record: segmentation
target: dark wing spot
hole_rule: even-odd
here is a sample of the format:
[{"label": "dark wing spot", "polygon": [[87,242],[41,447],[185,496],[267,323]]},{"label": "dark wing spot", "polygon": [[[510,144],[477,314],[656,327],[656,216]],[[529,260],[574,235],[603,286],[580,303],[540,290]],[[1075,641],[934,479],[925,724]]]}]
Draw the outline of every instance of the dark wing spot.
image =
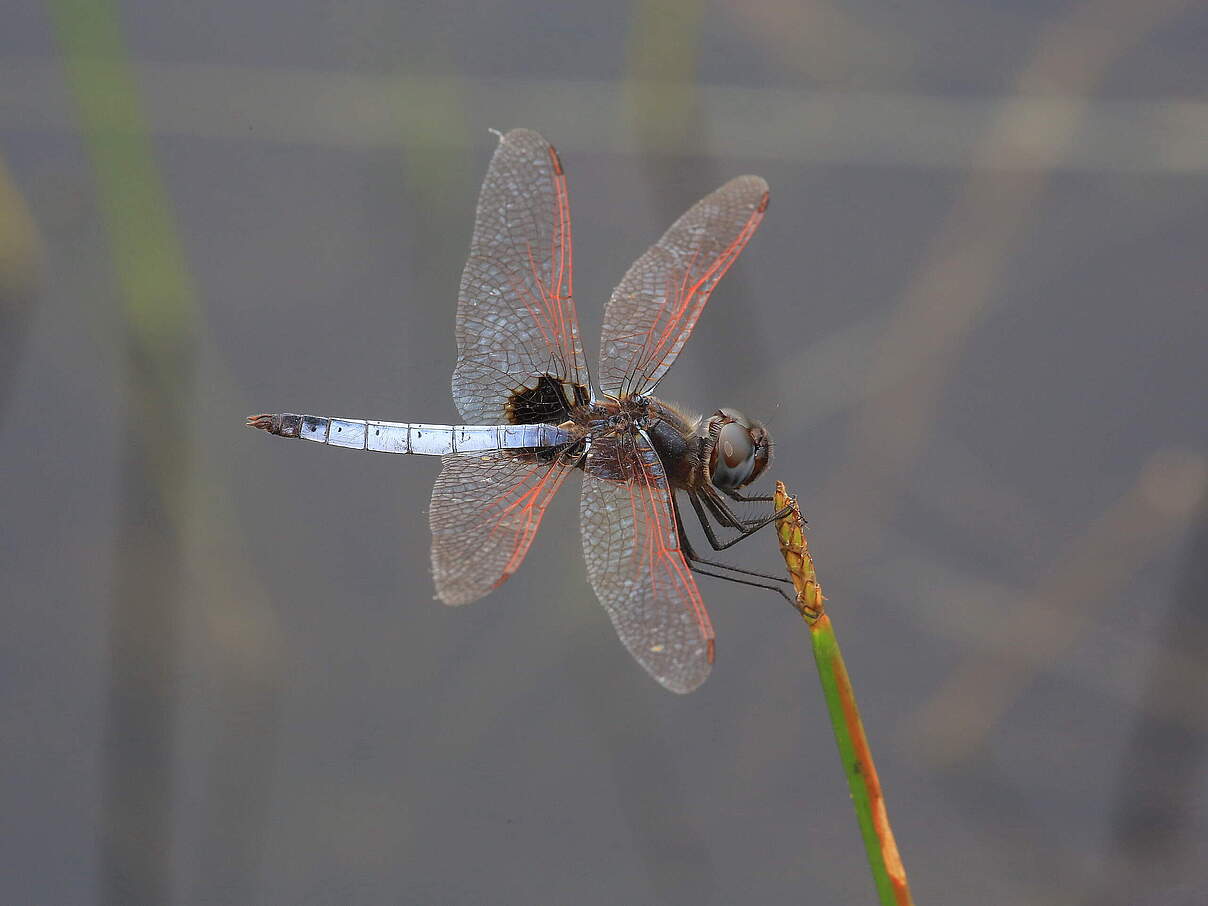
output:
[{"label": "dark wing spot", "polygon": [[561,424],[571,418],[571,396],[576,406],[586,405],[589,399],[586,388],[576,384],[565,383],[553,375],[544,374],[538,376],[534,387],[524,387],[512,393],[506,406],[506,414],[510,424]]}]

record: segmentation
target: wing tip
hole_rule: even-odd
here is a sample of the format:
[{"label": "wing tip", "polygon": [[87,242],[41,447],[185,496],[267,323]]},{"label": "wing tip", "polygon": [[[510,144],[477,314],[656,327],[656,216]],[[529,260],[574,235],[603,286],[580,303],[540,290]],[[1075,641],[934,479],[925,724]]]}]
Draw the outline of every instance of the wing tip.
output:
[{"label": "wing tip", "polygon": [[458,607],[475,602],[485,596],[487,592],[458,590],[442,587],[438,582],[434,598],[444,605],[451,607]]},{"label": "wing tip", "polygon": [[699,688],[709,678],[715,659],[715,639],[708,636],[705,640],[705,661],[702,665],[698,660],[684,666],[684,669],[662,673],[654,666],[639,658],[639,662],[659,685],[671,692],[682,695],[688,694]]},{"label": "wing tip", "polygon": [[530,140],[551,148],[553,147],[544,136],[535,130],[524,127],[516,127],[503,131],[489,126],[487,130],[498,138],[500,144],[519,142],[525,140]]},{"label": "wing tip", "polygon": [[671,680],[655,676],[656,681],[666,690],[679,695],[687,695],[695,691],[703,685],[709,674],[708,668],[701,675],[682,680]]}]

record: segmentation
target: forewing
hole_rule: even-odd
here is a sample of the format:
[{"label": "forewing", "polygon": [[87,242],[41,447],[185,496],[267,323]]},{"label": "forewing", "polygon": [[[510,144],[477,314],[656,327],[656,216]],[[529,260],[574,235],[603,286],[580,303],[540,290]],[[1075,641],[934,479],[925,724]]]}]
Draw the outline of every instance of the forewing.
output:
[{"label": "forewing", "polygon": [[489,424],[507,421],[505,409],[510,393],[533,385],[534,378],[545,373],[585,387],[588,382],[572,294],[572,237],[566,181],[558,156],[552,146],[536,132],[520,129],[504,134],[490,164],[479,197],[473,239],[461,281],[456,326],[458,358],[452,381],[454,399],[467,424]]},{"label": "forewing", "polygon": [[605,310],[601,347],[600,386],[604,393],[616,396],[647,393],[669,368],[691,333],[712,290],[749,241],[764,216],[769,192],[765,180],[755,176],[743,176],[733,179],[694,205],[651,247],[632,266],[614,292]]},{"label": "forewing", "polygon": [[593,438],[587,457],[581,507],[583,545],[589,579],[623,643],[641,664],[664,688],[681,693],[691,692],[707,678],[713,659],[714,633],[699,591],[681,552],[669,485],[660,459],[644,434]]},{"label": "forewing", "polygon": [[429,514],[432,536],[432,567],[438,596],[445,604],[456,605],[474,602],[504,582],[519,566],[528,551],[546,507],[572,467],[560,456],[544,463],[506,450],[484,455],[458,455],[442,457],[442,468],[433,490]]}]

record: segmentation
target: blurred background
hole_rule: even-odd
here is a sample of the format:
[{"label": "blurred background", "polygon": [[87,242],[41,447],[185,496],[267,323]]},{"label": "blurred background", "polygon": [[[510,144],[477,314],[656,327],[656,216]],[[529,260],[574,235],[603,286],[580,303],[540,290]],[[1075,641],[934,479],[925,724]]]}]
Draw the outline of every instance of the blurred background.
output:
[{"label": "blurred background", "polygon": [[[248,412],[290,412],[451,423],[454,300],[495,128],[535,127],[558,146],[570,180],[582,331],[594,356],[604,300],[627,266],[688,205],[734,174],[757,172],[773,186],[769,217],[718,291],[660,394],[700,411],[731,404],[768,421],[779,445],[772,473],[798,493],[918,903],[1192,904],[1208,897],[1206,743],[1208,212],[1208,6],[1186,0],[1072,2],[781,0],[611,4],[16,0],[0,27],[0,771],[0,899],[7,903],[870,903],[873,890],[801,622],[772,594],[703,578],[719,641],[711,680],[687,698],[662,691],[623,650],[586,583],[576,527],[577,488],[562,492],[521,571],[487,601],[457,610],[432,600],[425,508],[438,463],[289,444],[242,427]],[[729,551],[731,562],[777,570],[772,535]]]}]

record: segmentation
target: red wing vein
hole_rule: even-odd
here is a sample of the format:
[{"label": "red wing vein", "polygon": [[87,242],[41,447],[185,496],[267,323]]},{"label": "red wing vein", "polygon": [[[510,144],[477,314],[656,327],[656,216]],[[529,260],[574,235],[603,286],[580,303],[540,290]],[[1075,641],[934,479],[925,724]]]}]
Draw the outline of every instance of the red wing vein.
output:
[{"label": "red wing vein", "polygon": [[572,292],[573,244],[565,175],[553,149],[539,134],[528,130],[514,130],[503,136],[492,158],[480,194],[469,258],[462,275],[457,314],[458,363],[453,376],[453,396],[465,422],[473,424],[498,424],[507,420],[510,397],[520,387],[533,387],[533,378],[546,373],[575,384],[585,384],[587,371],[579,338]]},{"label": "red wing vein", "polygon": [[656,680],[673,691],[686,692],[703,682],[711,663],[713,631],[708,615],[679,546],[670,488],[658,457],[645,435],[595,437],[586,462],[582,506],[583,542],[590,581],[625,646]]},{"label": "red wing vein", "polygon": [[443,456],[442,470],[434,486],[429,515],[433,535],[432,562],[438,596],[448,604],[463,604],[478,599],[506,580],[519,566],[528,552],[546,508],[570,470],[568,464],[559,458],[547,463],[526,462],[507,452],[480,456]]},{"label": "red wing vein", "polygon": [[[656,485],[648,480],[644,484],[651,517],[655,521],[656,531],[650,534],[652,548],[657,544],[657,555],[664,568],[674,572],[675,576],[670,580],[674,583],[676,579],[687,589],[694,612],[704,637],[711,638],[713,633],[711,622],[694,581],[690,577],[686,562],[678,543],[678,526],[675,522],[674,510],[665,508],[665,501],[656,499]],[[675,547],[669,547],[666,541],[674,535],[677,539]],[[669,531],[663,524],[663,513],[672,524]],[[655,552],[652,550],[652,571]]]},{"label": "red wing vein", "polygon": [[614,292],[606,308],[602,341],[601,388],[611,396],[647,393],[673,363],[689,337],[713,289],[752,237],[766,209],[767,187],[761,178],[746,176],[732,180],[693,206],[632,266]]},{"label": "red wing vein", "polygon": [[[489,533],[493,535],[501,528],[502,518],[522,504],[525,517],[524,529],[515,533],[513,552],[504,567],[503,574],[496,584],[500,584],[520,565],[535,535],[536,530],[545,508],[565,476],[565,472],[547,468],[535,486],[508,505],[496,520]],[[542,493],[552,479],[554,486],[543,498]],[[534,469],[526,478],[530,476],[538,470]]]}]

